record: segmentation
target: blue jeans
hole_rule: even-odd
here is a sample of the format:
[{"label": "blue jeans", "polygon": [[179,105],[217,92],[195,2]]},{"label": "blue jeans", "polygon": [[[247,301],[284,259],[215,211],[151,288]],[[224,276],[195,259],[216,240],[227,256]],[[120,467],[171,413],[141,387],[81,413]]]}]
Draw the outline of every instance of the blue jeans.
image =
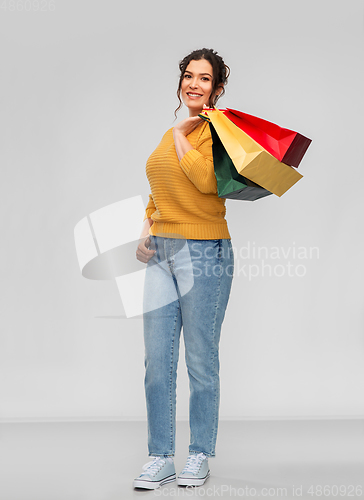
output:
[{"label": "blue jeans", "polygon": [[208,456],[215,456],[215,447],[217,435],[220,397],[219,360],[219,344],[221,328],[230,293],[234,267],[234,260],[232,247],[230,239],[206,240],[189,240],[151,236],[152,248],[156,248],[156,253],[147,265],[144,290],[144,311],[143,315],[145,351],[145,389],[148,425],[148,444],[149,456],[174,456],[175,451],[176,405],[176,385],[180,335],[182,325],[185,345],[185,357],[189,379],[190,394],[189,409],[190,437],[189,454],[202,452]]}]

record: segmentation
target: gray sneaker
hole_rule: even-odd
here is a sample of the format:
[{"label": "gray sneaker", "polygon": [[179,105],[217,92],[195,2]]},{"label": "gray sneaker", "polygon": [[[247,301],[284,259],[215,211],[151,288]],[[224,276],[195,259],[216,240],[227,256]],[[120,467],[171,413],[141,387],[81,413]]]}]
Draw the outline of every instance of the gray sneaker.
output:
[{"label": "gray sneaker", "polygon": [[206,480],[210,475],[207,456],[203,452],[198,454],[193,454],[188,457],[185,467],[178,477],[177,480],[177,485],[186,486],[200,486],[204,484]]},{"label": "gray sneaker", "polygon": [[163,457],[153,456],[151,461],[147,463],[143,466],[143,471],[139,477],[134,480],[134,488],[155,489],[169,482],[175,481],[176,477],[174,462],[172,457]]}]

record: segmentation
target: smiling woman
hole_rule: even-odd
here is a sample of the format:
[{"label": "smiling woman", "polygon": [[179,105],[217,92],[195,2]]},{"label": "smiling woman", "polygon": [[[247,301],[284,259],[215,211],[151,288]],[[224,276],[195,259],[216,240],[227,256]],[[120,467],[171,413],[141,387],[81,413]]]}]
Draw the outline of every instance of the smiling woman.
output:
[{"label": "smiling woman", "polygon": [[176,479],[174,463],[176,420],[176,383],[180,336],[182,324],[188,373],[190,382],[190,442],[187,463],[177,479],[177,485],[202,485],[210,475],[208,457],[214,457],[218,423],[220,390],[219,373],[219,346],[220,334],[232,283],[234,263],[231,241],[226,219],[225,199],[218,198],[212,151],[212,141],[209,124],[198,116],[205,106],[213,107],[224,92],[229,70],[220,56],[212,49],[201,49],[186,56],[179,64],[181,73],[177,93],[180,104],[175,114],[184,102],[189,111],[189,116],[167,131],[156,149],[148,159],[146,169],[151,191],[144,218],[145,222],[136,254],[138,260],[147,264],[144,288],[144,309],[143,313],[145,356],[145,390],[148,426],[148,448],[151,461],[144,465],[142,474],[134,480],[134,488],[154,489]]}]

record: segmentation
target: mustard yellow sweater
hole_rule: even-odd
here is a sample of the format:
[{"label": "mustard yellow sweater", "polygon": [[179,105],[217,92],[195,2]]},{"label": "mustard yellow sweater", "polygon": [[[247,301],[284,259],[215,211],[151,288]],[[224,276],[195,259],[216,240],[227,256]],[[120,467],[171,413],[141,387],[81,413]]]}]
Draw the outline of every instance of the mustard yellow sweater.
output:
[{"label": "mustard yellow sweater", "polygon": [[146,173],[150,184],[151,192],[144,219],[151,218],[153,222],[148,234],[165,237],[193,239],[231,239],[225,217],[226,209],[224,199],[218,197],[216,180],[214,172],[212,150],[212,139],[208,123],[204,121],[195,128],[187,137],[194,149],[187,152],[179,162],[173,138],[173,128],[169,129],[164,135],[159,145],[149,158],[146,165]]}]

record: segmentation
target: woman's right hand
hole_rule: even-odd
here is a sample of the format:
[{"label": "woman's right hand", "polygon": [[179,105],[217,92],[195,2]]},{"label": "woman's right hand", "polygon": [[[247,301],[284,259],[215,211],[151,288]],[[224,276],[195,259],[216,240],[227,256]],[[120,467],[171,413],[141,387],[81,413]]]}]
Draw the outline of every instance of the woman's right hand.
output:
[{"label": "woman's right hand", "polygon": [[153,257],[156,252],[155,250],[149,249],[149,247],[151,243],[150,237],[148,236],[146,237],[141,239],[137,248],[136,253],[136,258],[140,261],[144,263],[148,263],[149,260]]}]

